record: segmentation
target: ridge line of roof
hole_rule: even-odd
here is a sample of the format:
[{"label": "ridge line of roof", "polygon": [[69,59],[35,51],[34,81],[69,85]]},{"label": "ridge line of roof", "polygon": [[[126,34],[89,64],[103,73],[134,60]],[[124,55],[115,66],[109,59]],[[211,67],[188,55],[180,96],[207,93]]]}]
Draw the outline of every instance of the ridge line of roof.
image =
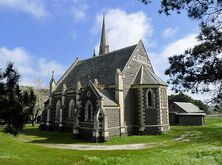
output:
[{"label": "ridge line of roof", "polygon": [[144,83],[143,82],[143,68],[144,68],[142,64],[141,66],[141,71],[140,84]]},{"label": "ridge line of roof", "polygon": [[141,69],[141,65],[143,64],[140,64],[139,68],[136,73],[136,75],[133,80],[131,85],[134,85],[134,81],[135,82],[138,75]]},{"label": "ridge line of roof", "polygon": [[[147,68],[144,66],[145,68],[151,75],[160,85],[162,83],[158,81],[155,76],[152,75],[155,74],[161,81],[165,83],[164,85],[167,85],[164,81],[159,78],[155,73],[151,73],[151,71]],[[142,65],[143,65],[143,64],[142,63]]]},{"label": "ridge line of roof", "polygon": [[108,53],[103,53],[105,54],[98,55],[94,57],[89,58],[82,60],[78,61],[80,62],[83,62],[89,60],[97,58],[102,58],[100,57],[106,56],[112,53],[117,52],[122,50],[127,49],[131,47],[138,45],[136,44],[129,46],[122,48],[121,48],[117,50],[112,51]]},{"label": "ridge line of roof", "polygon": [[56,83],[56,87],[55,90],[57,90],[57,88],[60,84],[62,81],[68,74],[72,69],[74,67],[75,67],[78,62],[80,62],[78,58],[77,58],[65,72],[58,81],[58,83]]},{"label": "ridge line of roof", "polygon": [[102,97],[97,89],[94,85],[90,79],[89,81],[89,87],[90,85],[92,89],[95,90],[96,93],[95,94],[99,96],[101,99]]},{"label": "ridge line of roof", "polygon": [[142,40],[140,38],[139,42],[134,46],[136,46],[131,55],[130,56],[130,57],[124,67],[122,71],[123,75],[126,69],[129,64],[129,63],[132,58],[133,53],[134,54],[136,49],[138,46],[138,45],[142,43]]}]

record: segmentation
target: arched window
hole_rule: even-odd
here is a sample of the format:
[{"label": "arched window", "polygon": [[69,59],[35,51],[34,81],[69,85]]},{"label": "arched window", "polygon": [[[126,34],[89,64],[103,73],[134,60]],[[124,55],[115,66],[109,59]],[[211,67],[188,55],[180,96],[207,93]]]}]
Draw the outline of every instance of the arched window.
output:
[{"label": "arched window", "polygon": [[56,118],[59,118],[60,116],[61,102],[59,101],[57,101],[56,106]]},{"label": "arched window", "polygon": [[72,99],[69,104],[68,118],[70,119],[73,118],[74,114],[75,107],[75,103],[73,99]]},{"label": "arched window", "polygon": [[92,121],[93,119],[93,108],[92,103],[88,100],[85,107],[85,120],[88,121]]},{"label": "arched window", "polygon": [[155,105],[155,95],[152,89],[148,89],[146,93],[146,97],[147,107],[154,107]]}]

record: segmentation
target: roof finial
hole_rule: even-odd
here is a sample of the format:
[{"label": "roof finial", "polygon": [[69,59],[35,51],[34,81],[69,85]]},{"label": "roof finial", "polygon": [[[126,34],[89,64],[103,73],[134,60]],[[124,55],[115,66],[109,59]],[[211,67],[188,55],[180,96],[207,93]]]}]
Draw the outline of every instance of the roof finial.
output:
[{"label": "roof finial", "polygon": [[54,79],[54,71],[52,71],[52,75],[51,79]]},{"label": "roof finial", "polygon": [[96,57],[96,53],[94,48],[93,55],[93,57]]},{"label": "roof finial", "polygon": [[105,23],[105,14],[103,14],[103,17],[102,30],[101,38],[100,45],[99,55],[106,53],[110,52],[109,51],[109,44],[108,43],[106,30]]}]

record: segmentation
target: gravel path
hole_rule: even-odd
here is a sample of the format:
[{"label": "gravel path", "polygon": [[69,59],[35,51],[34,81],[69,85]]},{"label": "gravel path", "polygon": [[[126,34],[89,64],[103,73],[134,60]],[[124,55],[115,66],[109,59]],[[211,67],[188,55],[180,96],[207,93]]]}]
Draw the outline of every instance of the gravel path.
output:
[{"label": "gravel path", "polygon": [[153,143],[148,144],[142,143],[144,144],[134,144],[118,145],[95,145],[79,144],[41,144],[41,145],[52,148],[68,149],[71,150],[138,150],[147,148],[151,148],[155,145]]}]

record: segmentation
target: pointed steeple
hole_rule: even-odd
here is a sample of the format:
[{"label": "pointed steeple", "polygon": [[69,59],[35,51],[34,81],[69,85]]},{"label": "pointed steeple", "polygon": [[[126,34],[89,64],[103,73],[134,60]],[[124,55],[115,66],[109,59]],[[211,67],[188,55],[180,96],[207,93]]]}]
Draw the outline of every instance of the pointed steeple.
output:
[{"label": "pointed steeple", "polygon": [[102,31],[100,45],[99,55],[101,55],[105,53],[108,53],[109,51],[109,44],[108,43],[106,30],[105,23],[105,15],[103,15],[103,16]]}]

